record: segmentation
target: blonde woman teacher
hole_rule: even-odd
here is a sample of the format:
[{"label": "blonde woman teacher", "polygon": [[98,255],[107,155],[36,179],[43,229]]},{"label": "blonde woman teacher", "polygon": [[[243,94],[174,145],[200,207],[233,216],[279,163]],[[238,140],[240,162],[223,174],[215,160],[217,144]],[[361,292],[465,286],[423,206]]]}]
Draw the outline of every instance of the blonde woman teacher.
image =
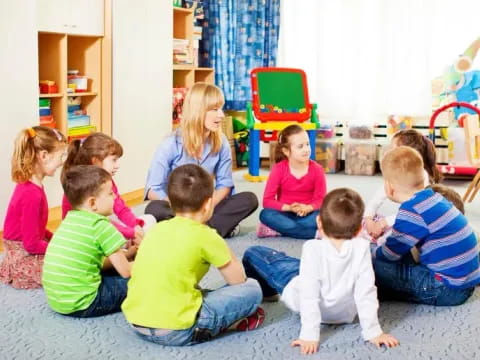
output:
[{"label": "blonde woman teacher", "polygon": [[223,110],[224,100],[222,91],[214,85],[203,83],[196,83],[189,90],[184,101],[182,122],[181,127],[168,136],[160,145],[155,152],[147,177],[145,192],[145,199],[152,200],[145,209],[145,214],[151,214],[159,221],[171,218],[174,214],[168,202],[167,185],[168,176],[176,167],[186,164],[196,164],[201,166],[213,176],[215,183],[215,188],[213,200],[215,206],[213,215],[208,225],[216,230],[223,238],[233,236],[238,233],[238,224],[256,210],[258,206],[258,200],[255,194],[251,192],[235,193],[232,175],[232,163],[230,146],[226,137],[221,131],[221,124],[224,118]]}]

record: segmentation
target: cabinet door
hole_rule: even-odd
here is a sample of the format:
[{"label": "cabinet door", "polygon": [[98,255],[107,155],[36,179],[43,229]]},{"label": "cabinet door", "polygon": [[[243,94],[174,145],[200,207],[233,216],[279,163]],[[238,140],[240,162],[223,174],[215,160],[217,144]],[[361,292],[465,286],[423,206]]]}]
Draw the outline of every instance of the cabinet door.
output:
[{"label": "cabinet door", "polygon": [[64,33],[68,32],[70,28],[69,25],[69,13],[68,9],[69,5],[69,1],[61,0],[37,0],[37,30],[47,32]]},{"label": "cabinet door", "polygon": [[83,35],[102,36],[104,35],[104,0],[71,0],[65,1],[69,6],[69,24],[68,33],[71,34]]}]

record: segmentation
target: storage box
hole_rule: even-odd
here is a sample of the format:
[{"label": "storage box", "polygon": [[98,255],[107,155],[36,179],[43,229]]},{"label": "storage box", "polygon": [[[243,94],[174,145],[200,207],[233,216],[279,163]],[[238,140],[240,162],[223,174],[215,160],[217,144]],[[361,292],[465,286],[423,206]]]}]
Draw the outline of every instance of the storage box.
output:
[{"label": "storage box", "polygon": [[39,86],[39,90],[41,94],[51,94],[58,93],[58,86],[54,83],[52,84],[48,83],[44,83],[40,82]]},{"label": "storage box", "polygon": [[340,168],[340,163],[338,160],[339,156],[340,144],[339,139],[335,138],[326,139],[318,138],[317,137],[315,147],[315,159],[323,168],[325,173],[336,173]]},{"label": "storage box", "polygon": [[349,175],[375,175],[375,166],[377,146],[374,140],[352,140],[354,139],[344,142],[345,152],[345,173]]},{"label": "storage box", "polygon": [[68,84],[74,84],[75,86],[75,92],[87,92],[88,88],[88,78],[85,76],[74,75],[70,75],[69,77],[68,75]]}]

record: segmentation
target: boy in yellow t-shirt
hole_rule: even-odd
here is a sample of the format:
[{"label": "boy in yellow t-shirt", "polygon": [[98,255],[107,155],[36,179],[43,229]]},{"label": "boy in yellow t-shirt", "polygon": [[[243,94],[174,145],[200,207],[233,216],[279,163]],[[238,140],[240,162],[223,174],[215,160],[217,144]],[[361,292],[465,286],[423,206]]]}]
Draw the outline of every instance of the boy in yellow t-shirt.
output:
[{"label": "boy in yellow t-shirt", "polygon": [[[171,174],[168,181],[168,197],[172,208],[176,214],[174,218],[160,222],[147,233],[140,246],[128,285],[127,297],[121,307],[126,318],[140,337],[159,344],[176,346],[189,345],[209,340],[224,330],[254,330],[264,321],[264,311],[258,307],[262,299],[261,288],[256,280],[246,278],[242,264],[235,256],[226,243],[214,230],[205,225],[212,215],[214,191],[212,177],[198,165],[188,164],[176,168]],[[218,268],[228,285],[210,292],[202,292],[198,286],[211,264]]]}]

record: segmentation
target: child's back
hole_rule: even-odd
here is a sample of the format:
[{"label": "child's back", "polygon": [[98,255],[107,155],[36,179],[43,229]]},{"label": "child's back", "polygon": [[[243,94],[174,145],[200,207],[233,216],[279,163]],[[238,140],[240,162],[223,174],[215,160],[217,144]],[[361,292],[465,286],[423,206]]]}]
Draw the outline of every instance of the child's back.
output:
[{"label": "child's back", "polygon": [[420,252],[420,263],[426,266],[434,274],[436,278],[453,287],[466,288],[473,286],[480,282],[479,263],[476,237],[465,216],[449,201],[440,194],[435,192],[431,189],[427,188],[415,194],[413,198],[402,203],[393,228],[392,235],[383,246],[378,249],[376,253],[378,259],[385,259],[391,261],[397,261],[404,254],[408,253],[414,245]]},{"label": "child's back", "polygon": [[[374,266],[379,296],[382,300],[397,300],[441,306],[450,306],[462,304],[472,295],[475,285],[480,284],[479,257],[476,237],[464,215],[449,201],[429,188],[424,189],[423,178],[423,160],[417,151],[405,146],[400,146],[386,153],[381,164],[386,194],[391,200],[401,204],[391,234],[383,245],[377,248],[374,253]],[[420,256],[420,264],[415,264],[410,252],[414,247],[418,249]]]},{"label": "child's back", "polygon": [[177,216],[169,220],[162,221],[154,226],[143,240],[137,255],[132,278],[129,283],[128,296],[122,307],[124,313],[129,322],[147,327],[173,329],[182,329],[191,326],[202,303],[202,295],[197,285],[209,269],[211,263],[217,267],[222,266],[230,260],[230,253],[224,240],[217,234],[215,230],[205,225],[187,218]]},{"label": "child's back", "polygon": [[[365,302],[362,296],[370,292],[375,292],[374,283],[374,274],[370,258],[370,245],[368,241],[360,238],[355,238],[344,242],[338,251],[329,239],[309,240],[303,245],[300,272],[309,276],[298,276],[292,279],[285,288],[282,294],[282,299],[290,309],[296,312],[304,313],[311,307],[316,305],[310,301],[304,292],[305,288],[320,301],[321,319],[317,319],[313,316],[302,318],[302,324],[311,323],[312,330],[320,322],[335,323],[352,323],[358,311],[362,322],[366,320],[365,314],[375,315],[374,319],[369,317],[368,323],[362,323],[363,335],[366,339],[376,336],[381,332],[376,316],[378,305],[375,294],[372,298],[367,298]],[[319,333],[317,328],[314,334],[303,334],[310,339]],[[357,299],[360,303],[356,304]]]},{"label": "child's back", "polygon": [[[213,213],[213,181],[210,175],[198,165],[189,164],[180,166],[173,170],[168,181],[168,197],[176,216],[155,225],[147,234],[140,246],[129,283],[127,297],[122,306],[123,312],[137,334],[146,340],[165,345],[189,345],[209,340],[222,331],[229,329],[252,330],[260,325],[264,318],[263,310],[257,306],[261,303],[261,292],[259,284],[254,279],[246,279],[243,267],[224,240],[215,230],[205,225]],[[210,265],[217,267],[228,285],[219,289],[202,292],[198,285],[209,269]]]}]

